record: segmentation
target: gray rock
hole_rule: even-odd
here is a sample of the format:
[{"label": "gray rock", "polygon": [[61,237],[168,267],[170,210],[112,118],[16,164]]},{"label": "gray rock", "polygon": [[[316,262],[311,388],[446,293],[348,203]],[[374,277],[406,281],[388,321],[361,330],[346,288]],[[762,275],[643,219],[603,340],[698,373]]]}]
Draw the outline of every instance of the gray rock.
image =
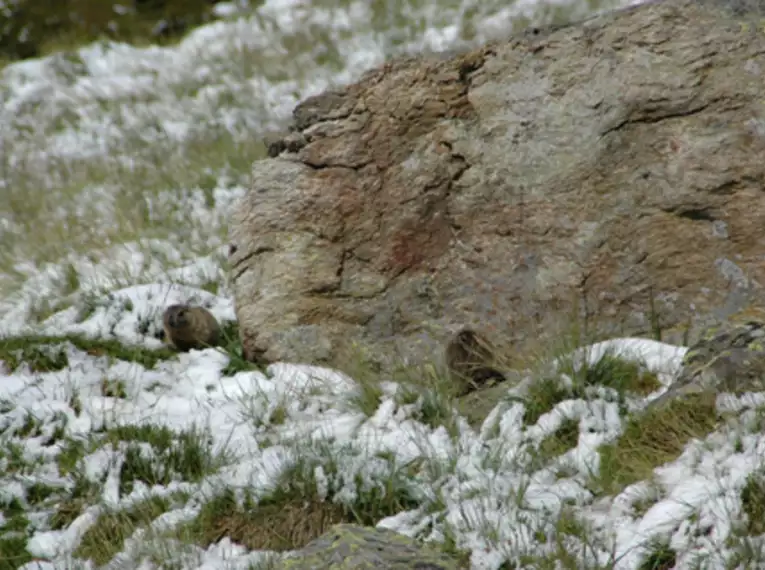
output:
[{"label": "gray rock", "polygon": [[276,568],[280,570],[456,570],[460,567],[455,560],[432,548],[422,545],[403,535],[387,530],[378,529],[349,524],[335,526],[329,531],[292,555],[278,562]]},{"label": "gray rock", "polygon": [[[270,141],[272,157],[254,164],[251,190],[239,204],[232,219],[230,264],[238,318],[246,357],[336,365],[337,356],[358,345],[384,365],[430,361],[453,332],[466,325],[519,352],[539,348],[559,335],[561,322],[576,316],[603,335],[649,335],[655,326],[695,341],[707,315],[740,310],[763,300],[765,203],[765,135],[751,125],[765,121],[762,105],[765,33],[743,33],[742,23],[714,2],[667,0],[603,14],[578,24],[523,34],[451,57],[409,57],[391,61],[365,74],[357,83],[309,98],[295,108],[289,139]],[[728,239],[717,237],[723,222]]]},{"label": "gray rock", "polygon": [[697,343],[691,346],[684,357],[682,369],[677,379],[666,393],[651,404],[655,406],[689,394],[705,392],[739,394],[745,392],[765,392],[765,312],[758,314],[751,312],[746,312],[708,328]]}]

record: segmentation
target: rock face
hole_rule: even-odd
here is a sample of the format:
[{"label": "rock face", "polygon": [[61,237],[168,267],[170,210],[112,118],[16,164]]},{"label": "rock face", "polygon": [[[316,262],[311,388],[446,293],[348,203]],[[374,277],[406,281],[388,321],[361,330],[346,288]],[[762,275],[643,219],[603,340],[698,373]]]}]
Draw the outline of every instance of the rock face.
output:
[{"label": "rock face", "polygon": [[416,570],[457,570],[458,565],[456,561],[443,554],[422,545],[405,536],[391,531],[346,524],[341,524],[334,527],[324,535],[313,541],[290,557],[283,559],[277,563],[277,568],[281,570]]},{"label": "rock face", "polygon": [[699,341],[690,347],[683,360],[683,368],[675,381],[667,392],[653,402],[654,406],[691,394],[704,392],[723,393],[765,392],[765,310],[760,311],[746,311],[718,324],[711,326],[703,332]]},{"label": "rock face", "polygon": [[716,6],[682,0],[667,0],[609,13],[546,33],[538,30],[447,59],[426,57],[395,60],[365,74],[356,84],[307,99],[296,107],[290,134],[270,144],[270,158],[254,164],[251,190],[239,205],[232,224],[230,261],[238,315],[246,356],[331,364],[354,342],[383,363],[432,359],[447,337],[465,325],[518,349],[548,340],[562,320],[575,315],[611,334],[639,335],[650,332],[653,314],[665,330],[690,325],[696,333],[705,325],[701,315],[721,317],[759,301],[765,272],[765,36],[757,26],[746,26]]}]

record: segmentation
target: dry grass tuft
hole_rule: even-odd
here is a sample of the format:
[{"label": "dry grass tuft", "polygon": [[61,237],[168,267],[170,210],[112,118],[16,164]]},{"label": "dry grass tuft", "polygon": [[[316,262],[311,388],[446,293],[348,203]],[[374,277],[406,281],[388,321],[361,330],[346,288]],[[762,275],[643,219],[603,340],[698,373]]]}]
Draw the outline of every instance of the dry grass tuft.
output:
[{"label": "dry grass tuft", "polygon": [[650,478],[654,468],[676,459],[691,440],[704,438],[716,428],[719,420],[715,405],[716,395],[711,393],[695,394],[673,401],[662,407],[650,408],[644,413],[628,420],[621,436],[613,443],[600,447],[600,467],[596,485],[606,493],[612,494],[635,482]]},{"label": "dry grass tuft", "polygon": [[302,547],[325,532],[333,525],[348,520],[342,506],[312,498],[293,497],[287,502],[266,502],[256,505],[247,499],[242,506],[238,504],[232,491],[226,491],[205,504],[199,516],[190,527],[185,530],[196,544],[205,547],[215,543],[228,536],[233,542],[241,544],[252,550],[290,551]]}]

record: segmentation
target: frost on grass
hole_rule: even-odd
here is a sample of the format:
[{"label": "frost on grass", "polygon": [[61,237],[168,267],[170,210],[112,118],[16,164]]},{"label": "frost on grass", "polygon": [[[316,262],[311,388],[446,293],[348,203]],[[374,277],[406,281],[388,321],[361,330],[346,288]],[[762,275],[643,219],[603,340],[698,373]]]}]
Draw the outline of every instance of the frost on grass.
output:
[{"label": "frost on grass", "polygon": [[[184,287],[146,286],[120,290],[81,321],[72,307],[39,324],[48,336],[28,338],[12,365],[1,355],[6,372],[0,378],[1,556],[50,560],[50,568],[68,568],[88,562],[117,568],[156,567],[169,561],[184,569],[209,564],[240,568],[300,547],[339,521],[377,525],[433,542],[476,568],[500,568],[504,563],[543,568],[558,561],[597,567],[636,568],[670,559],[686,568],[700,553],[714,566],[758,563],[761,549],[756,538],[762,508],[765,395],[731,396],[645,411],[646,404],[665,391],[686,349],[642,339],[616,339],[567,354],[506,390],[484,421],[473,427],[454,410],[454,399],[433,396],[439,385],[414,378],[378,378],[375,390],[345,373],[307,365],[276,363],[264,369],[227,372],[232,356],[223,348],[168,355],[150,362],[113,349],[133,345],[133,351],[155,351],[154,329],[139,324],[160,303],[198,299],[224,320],[232,316],[229,302],[204,291]],[[64,340],[49,354],[58,325],[60,339],[77,332],[77,343]]]}]

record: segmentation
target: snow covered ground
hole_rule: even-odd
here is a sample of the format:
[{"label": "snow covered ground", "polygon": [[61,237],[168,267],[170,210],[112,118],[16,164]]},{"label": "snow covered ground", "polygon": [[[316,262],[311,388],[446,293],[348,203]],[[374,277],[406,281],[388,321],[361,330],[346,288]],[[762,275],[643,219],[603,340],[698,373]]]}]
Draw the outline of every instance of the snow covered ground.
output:
[{"label": "snow covered ground", "polygon": [[[0,425],[2,449],[17,449],[17,460],[4,453],[0,505],[16,499],[24,506],[29,523],[28,552],[48,562],[28,562],[27,568],[79,568],[73,557],[83,536],[106,510],[127,509],[150,498],[183,491],[184,500],[155,519],[151,527],[168,529],[196,518],[205,501],[222,488],[247,489],[256,498],[270,494],[278,478],[311,448],[318,480],[336,493],[326,499],[351,503],[377,485],[387,485],[397,468],[419,465],[405,483],[421,506],[378,520],[378,525],[439,542],[452,535],[459,549],[470,551],[472,568],[494,569],[556,547],[556,542],[538,538],[557,534],[561,513],[572,508],[588,532],[567,536],[567,547],[588,567],[639,568],[654,538],[665,539],[676,553],[678,568],[690,568],[695,557],[704,554],[709,568],[725,568],[737,551],[727,544],[741,518],[741,491],[750,473],[761,467],[765,438],[760,432],[757,409],[765,403],[765,394],[740,400],[720,395],[719,404],[729,411],[740,412],[740,423],[689,443],[680,457],[656,470],[654,480],[634,483],[613,497],[597,498],[591,486],[599,467],[598,445],[616,440],[624,428],[625,414],[613,389],[601,388],[586,399],[564,399],[530,425],[524,423],[525,404],[508,398],[475,430],[459,419],[452,428],[420,422],[423,400],[405,401],[399,397],[401,386],[385,382],[378,408],[368,417],[352,404],[356,382],[339,372],[297,364],[276,363],[264,371],[224,372],[230,356],[211,348],[160,361],[153,369],[127,360],[92,355],[65,342],[66,365],[57,370],[35,371],[24,363],[0,376]],[[165,484],[150,487],[135,479],[131,492],[120,492],[127,445],[96,444],[81,455],[74,472],[62,472],[59,459],[71,442],[95,442],[105,430],[146,424],[169,427],[173,432],[202,430],[212,436],[209,454],[229,456],[218,468],[193,483],[176,476]],[[85,318],[74,308],[51,317],[38,328],[38,333],[118,339],[126,346],[157,348],[161,309],[169,303],[190,300],[208,306],[223,323],[234,318],[230,300],[182,285],[153,285],[120,289]],[[659,387],[645,398],[634,398],[629,405],[637,410],[662,392],[677,371],[685,349],[643,339],[621,339],[595,345],[585,352],[593,363],[607,354],[639,362],[658,373]],[[96,486],[95,500],[65,527],[54,531],[48,522],[59,503],[32,502],[29,489],[42,484],[64,494],[74,486],[76,472]],[[259,556],[227,541],[182,554],[183,568],[248,568]],[[578,426],[576,444],[544,464],[534,461],[541,444],[567,420]],[[145,550],[144,529],[127,539],[113,567],[152,568]],[[120,382],[120,395],[104,392],[104,379]],[[523,382],[507,394],[522,396],[527,385]],[[29,468],[11,467],[11,461],[21,462]],[[277,409],[283,414],[279,421],[272,420]]]},{"label": "snow covered ground", "polygon": [[[621,339],[588,350],[590,361],[618,353],[656,372],[659,384],[649,394],[625,394],[609,386],[594,386],[552,404],[530,422],[528,394],[541,380],[532,376],[510,391],[481,426],[471,426],[461,417],[440,425],[429,417],[427,395],[412,398],[403,385],[382,379],[374,410],[359,405],[360,380],[333,371],[292,363],[276,363],[263,372],[236,367],[236,354],[211,349],[174,356],[160,351],[161,310],[176,301],[205,304],[224,323],[235,319],[225,273],[226,218],[234,200],[245,192],[250,162],[263,154],[256,142],[268,130],[282,126],[299,99],[356,78],[364,70],[401,51],[437,50],[506,33],[514,16],[533,12],[534,2],[467,1],[417,2],[320,2],[268,0],[254,12],[197,29],[174,48],[143,48],[97,43],[72,52],[10,65],[0,71],[0,286],[0,368],[0,568],[91,568],[84,554],[105,551],[97,542],[121,537],[107,561],[110,568],[250,568],[265,555],[224,538],[201,548],[173,531],[200,518],[212,497],[233,488],[238,500],[271,498],[280,479],[302,464],[318,498],[353,506],[372,496],[386,506],[376,524],[467,551],[472,568],[544,567],[542,559],[584,568],[669,568],[663,553],[672,550],[677,568],[754,568],[765,559],[764,530],[751,515],[765,510],[749,475],[762,471],[764,394],[717,397],[718,411],[734,418],[686,443],[683,453],[657,468],[649,478],[605,491],[599,445],[618,442],[629,429],[629,418],[662,393],[678,368],[685,349],[641,339]],[[132,522],[110,530],[106,516],[150,503],[147,499],[166,501],[144,526]],[[566,446],[544,453],[551,436],[568,433]],[[29,553],[24,560],[2,559],[14,543]],[[389,510],[384,494],[409,498]],[[62,338],[60,342],[34,339],[30,335]]]}]

